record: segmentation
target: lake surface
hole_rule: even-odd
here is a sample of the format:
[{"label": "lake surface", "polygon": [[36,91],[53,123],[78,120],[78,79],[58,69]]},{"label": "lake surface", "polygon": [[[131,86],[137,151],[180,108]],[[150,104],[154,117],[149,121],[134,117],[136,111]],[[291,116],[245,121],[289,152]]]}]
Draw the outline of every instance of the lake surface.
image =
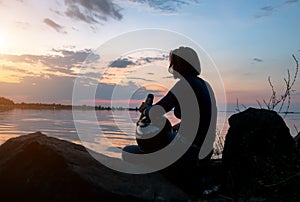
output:
[{"label": "lake surface", "polygon": [[[82,110],[75,113],[78,114],[76,128],[74,124],[72,110],[30,110],[12,109],[14,110],[0,111],[0,119],[1,123],[0,128],[0,145],[10,138],[34,132],[39,131],[49,136],[55,137],[66,140],[86,146],[98,152],[111,156],[120,158],[121,148],[130,144],[135,144],[135,124],[141,114],[136,111],[86,111]],[[300,131],[300,113],[294,113],[286,115],[285,120],[290,129],[293,136],[296,136],[296,128]],[[234,113],[232,112],[220,112],[219,114],[217,128],[221,135],[226,135],[228,128],[227,118]],[[173,125],[179,121],[170,114],[166,115]],[[96,121],[92,117],[96,115]],[[78,130],[80,135],[80,138],[78,135]]]}]

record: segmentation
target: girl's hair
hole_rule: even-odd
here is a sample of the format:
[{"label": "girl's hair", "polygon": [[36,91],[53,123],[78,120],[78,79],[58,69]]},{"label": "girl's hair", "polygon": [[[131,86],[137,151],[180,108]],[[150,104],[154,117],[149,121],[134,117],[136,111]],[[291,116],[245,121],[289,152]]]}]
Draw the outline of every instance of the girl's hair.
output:
[{"label": "girl's hair", "polygon": [[180,48],[171,51],[169,55],[170,64],[169,68],[169,72],[173,74],[175,77],[179,77],[174,74],[177,74],[178,74],[182,76],[196,76],[200,75],[201,71],[201,68],[200,61],[197,54],[192,48],[188,47],[178,47]]}]

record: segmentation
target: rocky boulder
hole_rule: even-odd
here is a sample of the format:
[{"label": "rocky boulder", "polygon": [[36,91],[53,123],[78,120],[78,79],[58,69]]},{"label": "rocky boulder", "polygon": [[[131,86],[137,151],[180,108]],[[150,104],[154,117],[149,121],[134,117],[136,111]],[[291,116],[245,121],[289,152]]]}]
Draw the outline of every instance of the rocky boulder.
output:
[{"label": "rocky boulder", "polygon": [[258,192],[263,192],[267,193],[267,188],[274,187],[287,178],[294,175],[299,171],[298,160],[295,142],[289,131],[289,129],[280,115],[274,111],[262,109],[250,108],[242,112],[232,115],[229,119],[229,123],[230,127],[226,136],[225,144],[222,159],[227,178],[227,188],[232,192],[236,194],[244,194],[250,197],[254,194],[261,194]]},{"label": "rocky boulder", "polygon": [[[186,201],[190,197],[171,183],[158,173],[142,175],[133,175],[120,173],[104,166],[91,157],[84,147],[73,143],[46,136],[38,132],[33,134],[10,139],[0,147],[0,195],[1,201],[73,201],[90,201],[94,200],[103,201],[170,201],[174,200],[181,201]],[[114,161],[120,161],[120,159],[108,159]],[[109,158],[104,155],[103,158]]]},{"label": "rocky boulder", "polygon": [[300,148],[300,132],[294,137],[296,138],[294,138],[297,144],[298,148]]}]

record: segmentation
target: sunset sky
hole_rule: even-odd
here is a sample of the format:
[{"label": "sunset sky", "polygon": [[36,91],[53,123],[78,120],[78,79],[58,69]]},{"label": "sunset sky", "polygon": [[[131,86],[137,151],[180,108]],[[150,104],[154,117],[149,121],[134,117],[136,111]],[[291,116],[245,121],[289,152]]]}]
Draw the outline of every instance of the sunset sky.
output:
[{"label": "sunset sky", "polygon": [[[136,30],[153,28],[171,31],[183,35],[197,43],[212,59],[220,74],[223,81],[228,103],[235,103],[238,98],[240,103],[249,105],[259,100],[268,99],[271,93],[267,79],[269,75],[279,95],[284,85],[284,77],[287,77],[287,68],[293,76],[295,69],[295,63],[292,57],[293,53],[300,61],[300,0],[258,0],[246,1],[234,0],[230,1],[188,0],[111,0],[50,0],[46,1],[32,0],[0,0],[0,96],[11,98],[16,102],[38,102],[70,104],[72,99],[72,93],[74,82],[80,73],[85,60],[89,56],[95,61],[101,62],[102,57],[96,50],[107,41],[121,34]],[[132,100],[142,100],[147,92],[153,92],[161,96],[176,82],[167,71],[168,63],[168,50],[162,51],[141,50],[114,58],[106,64],[107,71],[100,75],[99,82],[100,93],[96,94],[96,101],[104,103],[111,98],[111,92],[119,85],[119,92],[125,93],[130,91]],[[294,85],[292,97],[293,107],[299,109],[300,101],[300,76]],[[205,73],[205,63],[202,67],[204,72],[203,77],[213,83],[214,78]],[[85,100],[83,95],[81,104],[88,104],[90,100]],[[215,88],[216,95],[221,94],[221,89]],[[124,97],[118,96],[121,102]],[[150,84],[145,86],[145,81]]]}]

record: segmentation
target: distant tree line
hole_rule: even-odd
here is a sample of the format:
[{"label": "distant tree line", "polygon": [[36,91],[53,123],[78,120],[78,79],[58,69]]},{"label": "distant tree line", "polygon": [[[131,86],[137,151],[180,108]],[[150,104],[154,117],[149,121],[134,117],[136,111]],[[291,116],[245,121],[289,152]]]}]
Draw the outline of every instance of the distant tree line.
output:
[{"label": "distant tree line", "polygon": [[138,110],[137,106],[136,108],[113,107],[109,106],[100,106],[102,105],[96,106],[89,106],[85,105],[79,106],[65,105],[53,103],[54,104],[40,103],[26,103],[22,102],[20,103],[16,103],[8,98],[0,97],[0,108],[3,109],[10,109],[14,108],[23,109],[38,109],[65,110],[70,110],[74,109],[83,110],[103,110],[112,111],[116,110],[120,111],[125,110],[131,110],[136,111]]},{"label": "distant tree line", "polygon": [[116,110],[120,111],[127,110],[137,111],[138,109],[137,107],[133,108],[116,107],[104,106],[98,105],[100,106],[95,106],[95,110],[108,110],[108,111],[112,110],[112,111]]},{"label": "distant tree line", "polygon": [[0,105],[14,105],[14,102],[11,100],[7,98],[1,97],[0,98]]}]

